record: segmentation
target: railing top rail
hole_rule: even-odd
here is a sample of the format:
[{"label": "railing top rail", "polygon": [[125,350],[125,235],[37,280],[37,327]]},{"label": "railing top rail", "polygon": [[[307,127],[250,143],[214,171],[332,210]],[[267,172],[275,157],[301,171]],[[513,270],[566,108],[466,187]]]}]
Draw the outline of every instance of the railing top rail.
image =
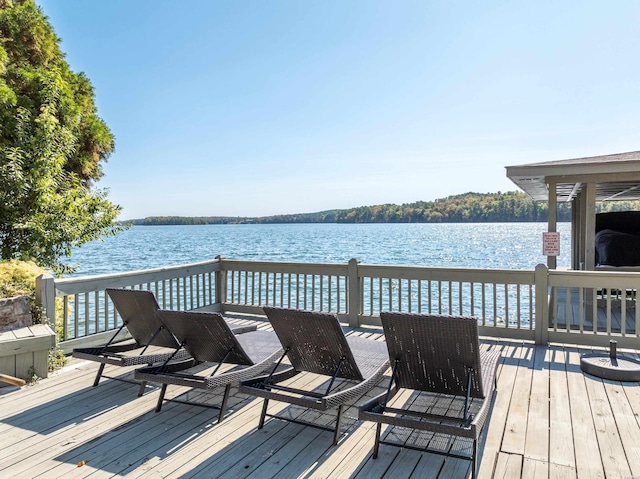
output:
[{"label": "railing top rail", "polygon": [[477,268],[465,268],[461,267],[453,268],[449,268],[422,266],[404,266],[377,264],[359,264],[358,267],[361,276],[371,276],[398,277],[410,279],[438,279],[444,277],[448,279],[457,280],[468,281],[478,277],[493,277],[498,279],[502,282],[513,282],[518,283],[533,284],[534,280],[534,270],[520,270]]},{"label": "railing top rail", "polygon": [[87,286],[90,285],[90,291],[105,289],[107,287],[116,287],[156,281],[195,274],[210,272],[215,272],[220,270],[220,260],[216,259],[202,262],[163,267],[144,270],[78,277],[58,278],[55,279],[55,285],[58,293],[63,294],[74,294],[87,291]]},{"label": "railing top rail", "polygon": [[581,270],[549,270],[549,277],[564,277],[583,278],[594,277],[606,279],[606,278],[617,279],[635,279],[640,278],[640,271],[622,271],[600,270],[591,271]]},{"label": "railing top rail", "polygon": [[297,262],[265,261],[239,260],[235,260],[223,259],[222,269],[227,270],[246,270],[253,271],[268,270],[272,271],[275,270],[289,272],[295,272],[302,269],[306,271],[329,272],[334,272],[339,271],[345,274],[349,265],[345,263],[317,263]]}]

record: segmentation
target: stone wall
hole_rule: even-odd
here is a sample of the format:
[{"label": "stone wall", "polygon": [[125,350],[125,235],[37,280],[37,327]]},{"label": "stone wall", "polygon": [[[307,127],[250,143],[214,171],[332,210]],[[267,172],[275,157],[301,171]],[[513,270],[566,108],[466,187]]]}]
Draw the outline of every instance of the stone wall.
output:
[{"label": "stone wall", "polygon": [[0,299],[0,331],[8,331],[14,329],[32,325],[32,317],[30,307],[30,300],[28,296],[16,296],[16,297],[4,299]]}]

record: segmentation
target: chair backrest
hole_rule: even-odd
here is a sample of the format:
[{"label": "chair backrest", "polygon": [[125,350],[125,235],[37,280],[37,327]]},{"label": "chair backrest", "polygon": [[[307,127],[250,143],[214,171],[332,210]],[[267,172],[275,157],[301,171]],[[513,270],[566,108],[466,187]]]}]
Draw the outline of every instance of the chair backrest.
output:
[{"label": "chair backrest", "polygon": [[[152,345],[166,347],[177,348],[178,344],[173,336],[164,326],[158,315],[159,306],[153,294],[149,291],[121,289],[106,289],[106,291],[124,322],[131,335],[138,344],[145,346],[153,339]],[[160,328],[161,332],[157,333]]]},{"label": "chair backrest", "polygon": [[264,307],[265,312],[284,349],[288,350],[287,355],[293,367],[297,370],[332,376],[340,365],[339,373],[337,377],[362,381],[363,377],[345,337],[336,315],[330,313],[306,311],[291,309]]},{"label": "chair backrest", "polygon": [[478,334],[477,319],[472,317],[381,312],[381,318],[390,359],[391,367],[396,367],[396,384],[402,388],[456,395],[466,395],[469,369],[474,370],[470,391],[470,397],[484,398]]},{"label": "chair backrest", "polygon": [[202,362],[219,362],[223,360],[227,363],[252,366],[253,362],[240,344],[221,314],[210,312],[181,311],[159,310],[158,314],[167,327],[184,346],[188,353],[196,360]]}]

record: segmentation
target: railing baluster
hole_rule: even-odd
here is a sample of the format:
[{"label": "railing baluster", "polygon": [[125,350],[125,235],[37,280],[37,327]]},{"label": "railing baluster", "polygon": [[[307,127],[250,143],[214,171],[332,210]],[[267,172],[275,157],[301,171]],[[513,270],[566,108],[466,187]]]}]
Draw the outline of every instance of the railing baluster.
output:
[{"label": "railing baluster", "polygon": [[78,302],[79,295],[75,293],[74,298],[74,308],[73,306],[74,314],[74,337],[78,338],[79,334],[79,300]]},{"label": "railing baluster", "polygon": [[521,323],[521,316],[520,312],[521,308],[521,294],[520,287],[516,285],[516,324],[518,329],[520,329],[522,324]]},{"label": "railing baluster", "polygon": [[504,283],[504,287],[505,293],[504,291],[505,303],[505,313],[504,317],[505,327],[506,329],[509,325],[510,318],[509,311],[509,306],[508,285]]},{"label": "railing baluster", "polygon": [[626,337],[626,299],[627,295],[626,288],[623,287],[621,290],[621,295],[620,299],[621,303],[620,317],[621,327],[621,335]]},{"label": "railing baluster", "polygon": [[102,299],[104,306],[104,319],[105,327],[104,331],[108,331],[110,329],[109,324],[109,303],[107,294],[105,289],[102,293]]},{"label": "railing baluster", "polygon": [[[470,314],[471,316],[475,316],[475,284],[474,282],[470,282]],[[482,321],[482,325],[484,326],[484,321]]]},{"label": "railing baluster", "polygon": [[[260,304],[260,294],[259,289],[260,283],[259,272],[253,271],[252,274],[252,300],[250,304],[255,306]],[[258,299],[256,301],[256,295]]]},{"label": "railing baluster", "polygon": [[[611,333],[612,327],[612,321],[611,300],[612,292],[611,288],[608,289],[608,293],[606,296],[606,330],[608,335],[612,334]],[[595,320],[597,321],[597,315]],[[596,301],[597,303],[597,299],[596,297]]]},{"label": "railing baluster", "polygon": [[69,296],[64,296],[63,301],[63,339],[68,339],[69,321],[69,307],[68,303],[69,299]]}]

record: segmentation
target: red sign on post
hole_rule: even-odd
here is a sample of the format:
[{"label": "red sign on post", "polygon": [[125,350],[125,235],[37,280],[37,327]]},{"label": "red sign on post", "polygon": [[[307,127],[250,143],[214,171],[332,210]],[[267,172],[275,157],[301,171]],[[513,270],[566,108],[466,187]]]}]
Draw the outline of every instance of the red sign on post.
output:
[{"label": "red sign on post", "polygon": [[543,255],[548,256],[559,256],[560,252],[560,232],[543,232]]}]

